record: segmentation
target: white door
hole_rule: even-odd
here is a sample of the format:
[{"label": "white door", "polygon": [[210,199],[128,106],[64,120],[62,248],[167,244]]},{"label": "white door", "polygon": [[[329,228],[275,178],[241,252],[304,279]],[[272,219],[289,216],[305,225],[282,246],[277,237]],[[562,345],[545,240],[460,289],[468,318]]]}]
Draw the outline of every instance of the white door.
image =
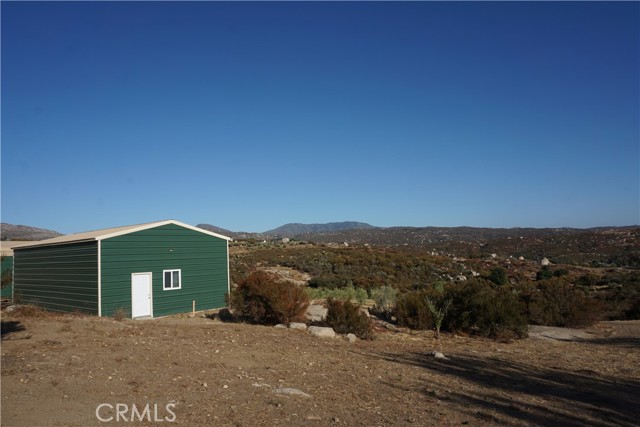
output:
[{"label": "white door", "polygon": [[152,310],[151,302],[152,292],[151,283],[152,285],[152,273],[132,273],[132,318],[148,316],[151,316]]}]

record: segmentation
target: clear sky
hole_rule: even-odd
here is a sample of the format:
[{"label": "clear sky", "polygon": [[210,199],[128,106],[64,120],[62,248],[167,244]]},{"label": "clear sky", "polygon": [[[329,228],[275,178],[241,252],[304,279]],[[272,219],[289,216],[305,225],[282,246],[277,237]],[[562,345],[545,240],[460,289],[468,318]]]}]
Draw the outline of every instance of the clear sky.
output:
[{"label": "clear sky", "polygon": [[382,226],[584,227],[640,224],[640,66],[640,2],[357,3],[323,2],[230,3],[70,2],[2,2],[2,221],[48,228],[66,233],[173,218],[191,224],[208,223],[236,231],[264,231],[289,222],[316,223],[351,220]]}]

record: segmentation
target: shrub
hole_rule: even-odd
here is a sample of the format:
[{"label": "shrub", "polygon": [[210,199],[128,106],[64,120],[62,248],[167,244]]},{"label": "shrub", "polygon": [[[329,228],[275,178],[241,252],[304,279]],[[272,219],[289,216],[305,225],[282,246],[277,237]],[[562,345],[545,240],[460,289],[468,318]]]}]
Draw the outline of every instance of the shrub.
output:
[{"label": "shrub", "polygon": [[582,327],[591,325],[601,318],[603,314],[603,307],[601,303],[587,296],[579,290],[575,289],[562,279],[555,278],[547,281],[539,287],[538,291],[533,294],[529,306],[529,318],[532,323],[551,326],[570,327]]},{"label": "shrub", "polygon": [[399,326],[406,327],[413,329],[430,329],[434,326],[433,319],[426,303],[426,293],[423,291],[413,291],[401,294],[397,297],[395,313],[397,320]]},{"label": "shrub", "polygon": [[445,329],[453,331],[460,331],[495,338],[522,338],[527,336],[527,324],[523,305],[519,298],[509,286],[496,286],[487,281],[475,279],[464,283],[460,283],[448,288],[447,293],[452,302],[448,315],[444,323]]},{"label": "shrub", "polygon": [[326,299],[331,298],[346,301],[350,301],[354,300],[361,305],[367,300],[367,293],[365,289],[359,288],[355,288],[351,285],[346,287],[337,289],[319,288],[314,288],[310,287],[306,288],[306,292],[310,300]]},{"label": "shrub", "polygon": [[568,270],[563,268],[564,269],[558,269],[553,272],[553,274],[555,277],[559,277],[564,276],[569,274],[569,272]]},{"label": "shrub", "polygon": [[317,276],[319,277],[314,277],[309,280],[308,285],[312,288],[317,288],[336,289],[345,286],[345,282],[335,277],[329,276]]},{"label": "shrub", "polygon": [[504,268],[500,267],[495,267],[497,268],[492,269],[489,276],[489,280],[495,284],[500,286],[502,285],[506,285],[509,283],[506,271]]},{"label": "shrub", "polygon": [[255,271],[244,280],[239,283],[238,287],[234,289],[229,297],[229,305],[245,319],[254,323],[267,324],[288,323],[299,320],[303,320],[309,303],[309,299],[304,289],[288,282],[278,282],[275,276],[264,271]]},{"label": "shrub", "polygon": [[630,305],[628,309],[625,313],[625,319],[628,320],[636,320],[640,319],[640,298],[636,298]]},{"label": "shrub", "polygon": [[443,321],[447,313],[448,308],[452,300],[444,296],[444,285],[442,282],[438,282],[433,285],[435,295],[426,295],[426,304],[432,317],[436,332],[436,338],[440,339],[440,332]]},{"label": "shrub", "polygon": [[355,288],[351,287],[345,287],[340,289],[336,289],[334,293],[334,297],[335,299],[339,299],[343,301],[350,301],[354,299],[355,299]]},{"label": "shrub", "polygon": [[553,273],[548,266],[544,266],[543,268],[536,273],[536,280],[540,281],[541,280],[545,280],[549,279],[553,277]]},{"label": "shrub", "polygon": [[512,290],[494,290],[486,295],[487,299],[480,306],[480,312],[477,317],[476,327],[480,335],[499,339],[526,338],[528,334],[528,329],[527,320],[523,313],[523,304]]},{"label": "shrub", "polygon": [[373,332],[370,320],[366,314],[360,311],[360,307],[348,301],[339,301],[331,298],[327,300],[327,306],[328,310],[326,318],[326,323],[334,329],[338,333],[344,334],[353,333],[361,339],[373,339]]},{"label": "shrub", "polygon": [[379,288],[375,288],[371,290],[371,296],[374,301],[374,306],[373,310],[374,312],[389,321],[395,312],[398,291],[394,288],[389,286],[384,286]]},{"label": "shrub", "polygon": [[368,297],[368,294],[366,290],[362,288],[356,288],[355,291],[355,300],[356,300],[358,304],[362,306],[366,301]]},{"label": "shrub", "polygon": [[580,276],[575,282],[575,285],[588,288],[596,284],[596,278],[589,274],[588,274]]}]

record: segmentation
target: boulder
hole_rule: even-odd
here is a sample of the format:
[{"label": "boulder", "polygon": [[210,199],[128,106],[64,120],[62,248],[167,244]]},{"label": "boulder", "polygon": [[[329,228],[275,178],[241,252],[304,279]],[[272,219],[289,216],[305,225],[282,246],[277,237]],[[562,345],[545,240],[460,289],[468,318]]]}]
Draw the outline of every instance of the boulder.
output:
[{"label": "boulder", "polygon": [[350,342],[352,343],[357,341],[358,339],[358,338],[355,334],[351,333],[350,333],[346,335],[346,339]]},{"label": "boulder", "polygon": [[318,304],[313,304],[308,307],[306,314],[307,319],[313,322],[318,322],[323,321],[326,317],[328,309]]},{"label": "boulder", "polygon": [[289,324],[289,328],[292,329],[305,330],[307,329],[307,325],[304,323],[297,322],[293,322]]},{"label": "boulder", "polygon": [[307,329],[312,335],[320,337],[333,338],[337,335],[336,334],[335,332],[332,328],[328,327],[311,326]]}]

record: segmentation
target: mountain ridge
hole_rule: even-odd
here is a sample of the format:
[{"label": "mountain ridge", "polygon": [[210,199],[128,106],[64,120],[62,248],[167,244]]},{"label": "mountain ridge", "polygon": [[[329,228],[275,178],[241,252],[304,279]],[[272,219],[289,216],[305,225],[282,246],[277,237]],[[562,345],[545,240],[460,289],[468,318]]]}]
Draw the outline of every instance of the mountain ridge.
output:
[{"label": "mountain ridge", "polygon": [[204,230],[212,232],[223,235],[228,237],[232,237],[238,234],[239,233],[235,232],[220,227],[205,223],[202,223],[195,226]]},{"label": "mountain ridge", "polygon": [[2,222],[0,225],[0,233],[3,240],[29,240],[38,241],[60,236],[63,234],[53,230],[23,225],[16,225]]},{"label": "mountain ridge", "polygon": [[312,224],[294,223],[288,223],[274,229],[266,231],[260,234],[280,236],[281,237],[291,237],[299,235],[310,234],[345,231],[346,230],[355,230],[374,229],[379,228],[366,223],[354,221],[344,221],[342,222],[316,223]]}]

